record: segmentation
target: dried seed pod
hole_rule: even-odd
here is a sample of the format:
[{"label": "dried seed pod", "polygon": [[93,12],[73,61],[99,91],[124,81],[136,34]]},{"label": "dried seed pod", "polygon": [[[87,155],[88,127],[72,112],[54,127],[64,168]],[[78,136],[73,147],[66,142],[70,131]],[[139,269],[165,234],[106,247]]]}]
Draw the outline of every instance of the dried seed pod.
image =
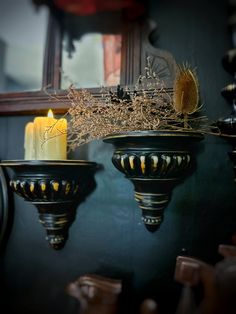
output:
[{"label": "dried seed pod", "polygon": [[173,88],[173,107],[177,113],[181,113],[185,115],[194,113],[198,109],[199,99],[199,85],[197,77],[195,71],[191,69],[187,66],[180,66],[176,76]]}]

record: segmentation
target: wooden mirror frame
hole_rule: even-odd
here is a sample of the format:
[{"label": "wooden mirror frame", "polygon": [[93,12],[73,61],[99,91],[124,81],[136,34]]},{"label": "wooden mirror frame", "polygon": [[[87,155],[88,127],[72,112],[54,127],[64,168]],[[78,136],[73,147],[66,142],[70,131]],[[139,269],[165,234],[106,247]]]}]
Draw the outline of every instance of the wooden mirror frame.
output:
[{"label": "wooden mirror frame", "polygon": [[[44,57],[42,87],[51,86],[47,94],[43,88],[38,91],[12,92],[10,93],[0,93],[0,115],[32,115],[41,114],[45,115],[49,108],[53,109],[55,114],[64,114],[68,109],[70,105],[69,101],[66,96],[67,91],[60,89],[61,75],[60,71],[62,52],[62,30],[57,17],[52,10],[50,10],[47,34]],[[149,34],[154,30],[155,26],[149,22],[145,21],[135,21],[125,23],[122,33],[121,71],[121,85],[130,85],[135,83],[140,75],[144,73],[148,55],[152,58],[151,64],[156,73],[167,82],[167,87],[171,87],[175,75],[176,65],[175,60],[171,54],[165,51],[153,47],[149,40]],[[99,88],[89,88],[89,92],[98,96]],[[60,96],[60,100],[54,100],[48,94],[55,94]]]}]

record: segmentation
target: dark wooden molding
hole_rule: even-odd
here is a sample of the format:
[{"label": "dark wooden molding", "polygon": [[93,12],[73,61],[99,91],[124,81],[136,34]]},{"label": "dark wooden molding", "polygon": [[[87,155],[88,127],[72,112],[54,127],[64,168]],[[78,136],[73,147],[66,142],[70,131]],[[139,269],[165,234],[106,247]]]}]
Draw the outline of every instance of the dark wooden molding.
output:
[{"label": "dark wooden molding", "polygon": [[70,104],[66,104],[67,101],[62,99],[58,100],[57,101],[48,95],[43,91],[36,91],[38,92],[33,92],[15,93],[0,95],[0,115],[24,115],[45,114],[48,110],[50,108],[55,110],[55,113],[64,113]]},{"label": "dark wooden molding", "polygon": [[121,71],[121,79],[120,81],[121,85],[130,85],[134,84],[137,80],[140,74],[141,58],[141,23],[137,22],[137,23],[128,24],[124,27],[122,37],[122,48]]},{"label": "dark wooden molding", "polygon": [[[70,102],[67,96],[68,91],[62,90],[51,90],[44,91],[44,90],[34,92],[14,93],[4,94],[0,94],[0,116],[13,115],[27,115],[46,114],[49,109],[53,109],[54,114],[65,114],[70,106]],[[92,88],[88,90],[96,97],[100,96],[99,95],[99,88]]]},{"label": "dark wooden molding", "polygon": [[45,88],[50,87],[48,88],[58,89],[60,88],[61,80],[61,70],[60,72],[61,67],[62,47],[62,30],[61,26],[59,22],[59,16],[51,12],[49,17],[46,42],[45,49],[43,69],[43,74],[42,87]]}]

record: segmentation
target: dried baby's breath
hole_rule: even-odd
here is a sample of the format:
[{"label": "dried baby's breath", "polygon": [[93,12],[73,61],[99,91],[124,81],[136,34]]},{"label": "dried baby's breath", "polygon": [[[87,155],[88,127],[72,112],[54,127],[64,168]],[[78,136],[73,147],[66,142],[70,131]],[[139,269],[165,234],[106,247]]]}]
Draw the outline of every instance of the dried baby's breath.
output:
[{"label": "dried baby's breath", "polygon": [[[116,90],[112,90],[107,87],[102,88],[97,95],[91,94],[87,89],[78,90],[71,86],[68,90],[67,97],[70,103],[70,107],[67,113],[69,117],[68,128],[68,143],[71,150],[93,140],[103,138],[109,134],[124,132],[144,130],[159,130],[182,131],[197,131],[206,132],[208,128],[207,125],[207,117],[199,115],[200,108],[198,108],[194,114],[189,115],[185,112],[183,113],[176,110],[173,101],[173,89],[167,88],[155,72],[151,69],[149,59],[148,59],[145,76],[140,76],[134,86],[118,86]],[[196,76],[193,77],[197,80]]]}]

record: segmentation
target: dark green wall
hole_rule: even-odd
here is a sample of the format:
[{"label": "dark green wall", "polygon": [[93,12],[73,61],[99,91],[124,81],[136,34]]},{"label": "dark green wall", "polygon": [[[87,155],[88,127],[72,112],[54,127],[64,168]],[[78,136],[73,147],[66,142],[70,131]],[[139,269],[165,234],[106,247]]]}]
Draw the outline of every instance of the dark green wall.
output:
[{"label": "dark green wall", "polygon": [[[176,256],[184,251],[213,264],[221,258],[216,251],[219,243],[230,243],[232,234],[236,229],[236,212],[235,208],[236,196],[236,187],[233,181],[233,167],[226,153],[231,150],[230,145],[218,138],[207,136],[204,141],[204,148],[198,157],[198,167],[196,172],[174,190],[171,202],[165,212],[165,220],[157,232],[149,233],[142,224],[139,209],[133,198],[133,185],[111,164],[112,147],[100,141],[91,143],[76,153],[73,157],[87,158],[103,165],[104,169],[96,174],[96,189],[77,210],[77,217],[70,229],[69,239],[63,251],[52,251],[44,239],[45,231],[38,221],[36,208],[14,194],[14,218],[11,232],[1,265],[1,284],[5,292],[2,296],[10,308],[7,313],[74,313],[74,302],[64,294],[64,289],[69,282],[86,273],[95,273],[124,280],[124,297],[128,299],[132,310],[145,297],[155,297],[162,305],[168,300],[165,313],[173,313],[180,288],[173,280],[174,269]],[[221,58],[231,46],[230,36],[227,31],[227,9],[224,1],[187,0],[183,1],[154,1],[150,2],[150,17],[157,23],[159,38],[155,40],[154,45],[171,52],[179,63],[187,62],[196,67],[200,82],[201,96],[205,112],[212,121],[229,112],[229,107],[221,96],[220,90],[233,79],[221,67]],[[23,159],[23,146],[24,126],[33,117],[0,117],[0,159]]]}]

